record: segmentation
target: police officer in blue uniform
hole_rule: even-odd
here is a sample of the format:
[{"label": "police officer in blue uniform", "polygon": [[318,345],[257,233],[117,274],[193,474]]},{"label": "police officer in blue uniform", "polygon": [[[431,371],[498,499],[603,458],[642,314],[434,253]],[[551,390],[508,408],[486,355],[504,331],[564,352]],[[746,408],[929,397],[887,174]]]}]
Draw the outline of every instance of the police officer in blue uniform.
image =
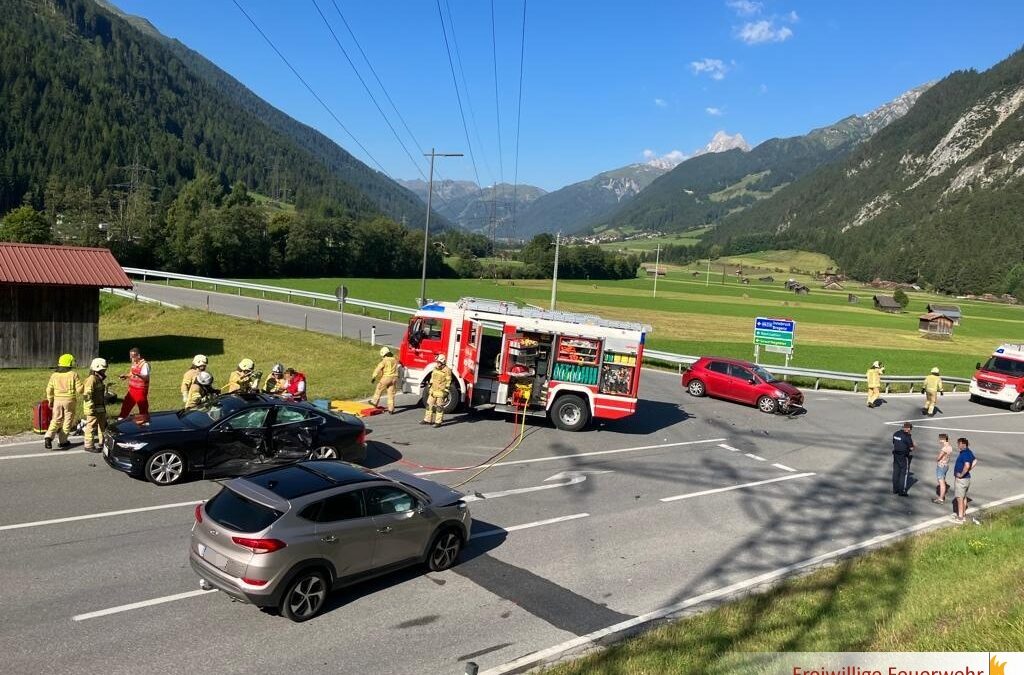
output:
[{"label": "police officer in blue uniform", "polygon": [[909,478],[909,466],[915,446],[911,434],[912,426],[911,422],[905,422],[900,430],[894,433],[892,438],[893,448],[892,452],[893,456],[892,489],[894,494],[901,496],[908,496]]}]

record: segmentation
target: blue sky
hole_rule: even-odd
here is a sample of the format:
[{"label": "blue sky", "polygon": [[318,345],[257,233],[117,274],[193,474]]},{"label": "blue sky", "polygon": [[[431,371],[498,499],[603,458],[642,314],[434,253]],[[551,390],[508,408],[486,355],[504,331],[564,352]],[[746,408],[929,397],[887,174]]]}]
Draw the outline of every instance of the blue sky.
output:
[{"label": "blue sky", "polygon": [[[719,130],[742,134],[752,145],[777,136],[797,135],[855,113],[864,113],[917,85],[963,68],[986,69],[1023,45],[1024,2],[885,1],[830,2],[755,0],[662,1],[528,0],[518,180],[550,190],[644,158],[644,152],[691,154]],[[481,0],[439,0],[449,31],[453,23],[469,96],[458,78],[477,170],[470,160],[435,0],[352,1],[335,0],[419,144],[425,149],[465,153],[467,157],[439,160],[438,171],[445,178],[512,182],[523,0],[494,0],[498,91],[496,98],[491,29],[491,3]],[[157,28],[203,54],[278,108],[325,133],[368,164],[374,165],[277,57],[230,0],[114,0],[122,10],[148,18]],[[414,178],[427,169],[424,160],[413,165],[348,65],[311,0],[238,0],[347,127],[393,178]],[[316,0],[416,160],[419,153],[356,50],[331,0]],[[499,161],[497,114],[501,114],[501,161]]]}]

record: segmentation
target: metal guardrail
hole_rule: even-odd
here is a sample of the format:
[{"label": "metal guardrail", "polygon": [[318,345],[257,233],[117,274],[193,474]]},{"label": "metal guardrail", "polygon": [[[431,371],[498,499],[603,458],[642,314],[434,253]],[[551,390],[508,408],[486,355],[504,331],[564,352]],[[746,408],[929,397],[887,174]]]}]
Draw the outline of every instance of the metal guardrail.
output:
[{"label": "metal guardrail", "polygon": [[[215,291],[220,287],[235,288],[240,296],[242,290],[259,291],[264,298],[268,292],[286,297],[289,301],[293,298],[303,298],[337,304],[338,300],[335,295],[285,288],[276,286],[212,278],[125,266],[123,269],[127,275],[141,276],[143,282],[152,277],[160,279],[186,281],[190,282],[190,289],[197,283],[213,286]],[[392,319],[392,314],[413,315],[418,310],[400,306],[348,297],[345,302],[358,307],[386,312],[388,321]]]},{"label": "metal guardrail", "polygon": [[[197,283],[211,285],[216,289],[221,286],[237,289],[240,296],[242,290],[260,291],[263,296],[268,292],[284,296],[290,300],[294,297],[325,301],[337,305],[338,299],[333,295],[267,285],[197,276],[131,267],[124,267],[125,274],[139,276],[145,281],[150,277],[171,280],[189,281],[192,288]],[[765,369],[776,375],[800,377],[815,380],[814,389],[818,389],[822,380],[852,382],[855,393],[860,383],[866,383],[866,375],[816,369],[799,368],[761,364]],[[646,349],[643,358],[650,362],[676,364],[682,373],[683,367],[691,365],[701,357]],[[392,313],[410,316],[416,313],[417,309],[353,298],[347,298],[345,303],[364,308],[387,312],[387,317],[390,321]],[[892,384],[909,384],[912,393],[915,385],[923,382],[923,376],[900,376],[894,375],[881,377],[887,394]],[[956,387],[969,385],[970,379],[944,376],[944,383],[952,385],[952,391],[956,392]],[[126,292],[129,298],[135,294]]]},{"label": "metal guardrail", "polygon": [[148,304],[155,304],[172,309],[182,309],[177,305],[163,301],[138,294],[124,289],[112,288],[104,288],[100,290],[116,296],[127,298],[135,301]]}]

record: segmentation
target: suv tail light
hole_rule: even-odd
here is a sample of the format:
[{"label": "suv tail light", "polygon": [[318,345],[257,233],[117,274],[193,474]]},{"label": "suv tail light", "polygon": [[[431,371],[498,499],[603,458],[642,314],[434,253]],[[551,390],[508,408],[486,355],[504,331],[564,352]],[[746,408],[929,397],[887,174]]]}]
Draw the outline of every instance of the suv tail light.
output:
[{"label": "suv tail light", "polygon": [[254,579],[252,578],[242,577],[242,581],[247,584],[255,586],[263,586],[267,584],[269,580]]},{"label": "suv tail light", "polygon": [[367,440],[367,435],[368,435],[367,431],[364,426],[357,436],[356,440],[357,444],[361,445],[365,445]]},{"label": "suv tail light", "polygon": [[194,512],[195,519],[197,523],[203,523],[203,518],[202,513],[203,505],[204,504],[200,503],[196,505]]},{"label": "suv tail light", "polygon": [[232,537],[232,541],[236,544],[251,551],[256,554],[268,553],[276,551],[285,547],[285,543],[277,539],[265,539],[238,537]]}]

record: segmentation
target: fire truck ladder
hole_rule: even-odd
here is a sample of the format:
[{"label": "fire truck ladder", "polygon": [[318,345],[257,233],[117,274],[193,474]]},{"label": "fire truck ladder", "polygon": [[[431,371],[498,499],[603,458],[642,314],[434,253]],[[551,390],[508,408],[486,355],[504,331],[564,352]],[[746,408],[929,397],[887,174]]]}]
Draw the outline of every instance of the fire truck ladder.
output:
[{"label": "fire truck ladder", "polygon": [[463,298],[456,303],[461,309],[511,316],[555,321],[580,325],[597,326],[608,328],[651,333],[651,326],[633,322],[604,319],[594,315],[560,311],[553,311],[530,307],[522,307],[515,303],[497,300],[474,298]]}]

